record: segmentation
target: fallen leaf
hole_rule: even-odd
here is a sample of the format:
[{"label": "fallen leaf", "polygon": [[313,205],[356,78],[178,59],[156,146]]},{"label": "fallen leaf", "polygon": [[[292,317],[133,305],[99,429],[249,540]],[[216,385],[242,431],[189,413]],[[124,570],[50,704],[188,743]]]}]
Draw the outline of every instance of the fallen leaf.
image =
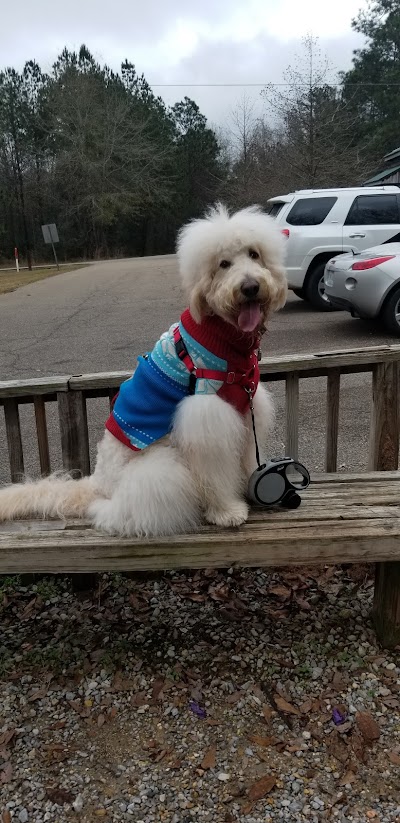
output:
[{"label": "fallen leaf", "polygon": [[208,593],[212,599],[219,602],[223,602],[229,599],[230,591],[228,584],[220,584],[217,586],[209,586]]},{"label": "fallen leaf", "polygon": [[146,692],[138,692],[131,696],[131,705],[135,707],[141,707],[147,704]]},{"label": "fallen leaf", "polygon": [[156,702],[158,699],[165,685],[165,679],[163,678],[158,678],[153,682],[152,689],[152,698],[151,696],[152,701]]},{"label": "fallen leaf", "polygon": [[49,684],[45,684],[47,685],[44,685],[39,689],[33,693],[27,698],[29,702],[33,702],[40,699],[44,698],[47,694],[49,686]]},{"label": "fallen leaf", "polygon": [[380,727],[376,721],[369,712],[357,712],[355,717],[355,721],[365,741],[369,743],[380,738]]},{"label": "fallen leaf", "polygon": [[0,773],[0,783],[2,784],[6,784],[12,781],[12,767],[10,762],[8,762],[3,765],[3,769]]},{"label": "fallen leaf", "polygon": [[273,711],[271,707],[266,704],[265,703],[262,707],[262,711],[264,719],[267,723],[269,723],[273,715]]},{"label": "fallen leaf", "polygon": [[61,787],[47,787],[46,790],[47,799],[56,804],[60,806],[67,803],[71,803],[74,799],[74,794],[67,790]]},{"label": "fallen leaf", "polygon": [[313,704],[312,700],[308,699],[309,700],[304,701],[299,708],[300,712],[303,714],[307,714],[311,712],[313,708]]},{"label": "fallen leaf", "polygon": [[89,717],[90,713],[90,709],[87,707],[82,706],[82,704],[78,701],[77,701],[71,700],[73,701],[69,701],[69,704],[72,709],[78,713],[81,717],[86,718],[84,717]]},{"label": "fallen leaf", "polygon": [[349,751],[348,747],[344,741],[337,733],[333,733],[329,738],[326,745],[330,754],[337,760],[342,764],[346,764],[349,759]]},{"label": "fallen leaf", "polygon": [[276,783],[276,777],[269,775],[265,775],[254,783],[251,786],[248,791],[248,797],[250,801],[254,802],[259,800],[265,797],[274,787]]},{"label": "fallen leaf", "polygon": [[390,751],[388,756],[391,763],[398,766],[400,765],[400,755],[396,752],[392,751],[391,753]]},{"label": "fallen leaf", "polygon": [[0,737],[0,747],[7,745],[12,739],[15,735],[16,733],[16,729],[14,728],[12,729],[8,729],[1,734]]},{"label": "fallen leaf", "polygon": [[205,722],[206,724],[207,725],[215,727],[220,725],[220,721],[214,718],[208,717]]},{"label": "fallen leaf", "polygon": [[340,691],[343,689],[344,683],[344,679],[342,674],[340,671],[336,670],[333,676],[332,682],[332,686],[336,691]]},{"label": "fallen leaf", "polygon": [[9,811],[8,810],[4,810],[2,816],[2,823],[12,823],[11,815]]},{"label": "fallen leaf", "polygon": [[245,692],[237,691],[227,696],[226,701],[226,703],[231,704],[235,704],[239,702],[243,697]]},{"label": "fallen leaf", "polygon": [[250,802],[242,805],[241,812],[242,810],[242,814],[246,816],[250,814],[253,808],[253,804],[254,803]]},{"label": "fallen leaf", "polygon": [[351,735],[350,741],[353,752],[360,762],[365,763],[366,761],[366,742],[362,734],[358,728],[353,728]]},{"label": "fallen leaf", "polygon": [[280,585],[269,588],[269,593],[280,598],[287,599],[291,598],[291,589],[287,588],[288,587],[280,586],[278,586]]},{"label": "fallen leaf", "polygon": [[295,601],[301,610],[306,611],[311,611],[312,607],[309,602],[304,599],[304,598],[297,596],[296,595],[295,600]]},{"label": "fallen leaf", "polygon": [[254,743],[254,744],[265,748],[273,746],[279,742],[277,738],[271,736],[265,737],[257,735],[250,735],[248,738],[250,742]]},{"label": "fallen leaf", "polygon": [[283,698],[276,694],[274,698],[275,703],[278,709],[283,712],[295,715],[300,715],[299,709],[294,706],[287,701]]},{"label": "fallen leaf", "polygon": [[216,746],[213,745],[205,754],[201,763],[201,769],[205,770],[212,769],[216,767]]},{"label": "fallen leaf", "polygon": [[357,778],[353,771],[349,770],[348,769],[343,775],[339,781],[339,786],[344,786],[348,784],[351,784],[357,780]]},{"label": "fallen leaf", "polygon": [[97,719],[97,723],[98,727],[102,727],[106,721],[106,719],[105,715],[101,713],[101,714],[98,715]]}]

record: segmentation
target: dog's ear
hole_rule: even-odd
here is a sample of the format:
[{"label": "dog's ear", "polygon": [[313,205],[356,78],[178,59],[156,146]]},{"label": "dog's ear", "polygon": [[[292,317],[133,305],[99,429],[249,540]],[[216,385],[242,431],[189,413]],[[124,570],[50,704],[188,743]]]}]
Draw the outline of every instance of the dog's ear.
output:
[{"label": "dog's ear", "polygon": [[287,299],[287,293],[288,291],[286,278],[284,272],[281,279],[280,277],[280,282],[275,284],[275,293],[271,297],[271,311],[277,311],[282,308],[285,304]]},{"label": "dog's ear", "polygon": [[203,317],[210,312],[201,284],[197,284],[193,290],[190,296],[190,310],[193,318],[199,325]]}]

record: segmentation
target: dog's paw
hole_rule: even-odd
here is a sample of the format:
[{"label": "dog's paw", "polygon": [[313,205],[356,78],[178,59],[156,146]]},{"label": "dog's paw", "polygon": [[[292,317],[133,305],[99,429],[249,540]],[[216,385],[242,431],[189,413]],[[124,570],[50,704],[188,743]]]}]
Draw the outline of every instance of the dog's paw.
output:
[{"label": "dog's paw", "polygon": [[225,528],[238,526],[247,521],[249,508],[245,501],[236,501],[228,507],[222,510],[210,508],[205,512],[205,518],[208,523]]}]

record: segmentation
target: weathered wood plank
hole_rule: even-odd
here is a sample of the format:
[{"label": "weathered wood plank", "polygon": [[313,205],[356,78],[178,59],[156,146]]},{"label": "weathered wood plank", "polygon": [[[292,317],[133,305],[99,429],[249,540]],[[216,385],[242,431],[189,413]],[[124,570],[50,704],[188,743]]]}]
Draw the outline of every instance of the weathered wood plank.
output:
[{"label": "weathered wood plank", "polygon": [[327,377],[327,398],[326,403],[327,411],[325,468],[327,472],[335,472],[337,468],[337,457],[338,439],[339,417],[340,381],[340,369],[335,368],[330,371]]},{"label": "weathered wood plank", "polygon": [[9,457],[11,478],[12,482],[19,482],[22,478],[24,474],[24,468],[23,449],[21,433],[19,413],[17,400],[13,398],[9,398],[4,400],[4,409],[6,432],[7,444]]},{"label": "weathered wood plank", "polygon": [[374,366],[372,388],[372,406],[371,419],[369,469],[374,470],[392,470],[398,468],[399,439],[399,413],[398,409],[399,399],[398,363],[382,363]]},{"label": "weathered wood plank", "polygon": [[44,396],[38,395],[33,397],[34,405],[38,445],[40,466],[42,475],[48,475],[50,472],[50,458],[48,437],[46,415]]},{"label": "weathered wood plank", "polygon": [[173,541],[163,538],[146,542],[100,535],[91,530],[63,530],[46,534],[29,532],[5,536],[0,533],[0,573],[43,572],[76,573],[107,571],[157,570],[183,568],[228,567],[232,566],[259,567],[309,564],[389,561],[400,556],[400,521],[376,519],[368,522],[356,520],[329,524],[329,534],[323,524],[319,529],[314,523],[268,531],[263,527],[256,530],[245,526],[239,530],[215,531],[210,530],[200,534],[177,536]]},{"label": "weathered wood plank", "polygon": [[[398,363],[381,363],[374,366],[373,370],[369,468],[377,470],[392,470],[398,468],[399,436],[399,413],[398,409],[399,397]],[[394,561],[383,565],[380,561],[376,568],[374,599],[374,619],[378,637],[384,646],[394,646],[400,641],[400,563]]]},{"label": "weathered wood plank", "polygon": [[295,372],[286,375],[286,440],[285,444],[286,454],[298,460],[298,435],[299,413],[299,375]]},{"label": "weathered wood plank", "polygon": [[68,377],[64,376],[56,377],[49,377],[8,381],[0,381],[0,400],[4,398],[24,396],[29,396],[59,392],[68,390]]},{"label": "weathered wood plank", "polygon": [[67,393],[58,393],[58,403],[63,463],[64,469],[68,471],[78,471],[85,476],[90,473],[89,439],[88,434],[86,402],[81,390]]},{"label": "weathered wood plank", "polygon": [[[391,346],[368,347],[361,349],[354,349],[288,356],[263,358],[260,363],[260,371],[264,379],[285,379],[286,374],[292,371],[305,372],[307,376],[315,376],[315,373],[326,373],[333,368],[340,368],[344,370],[353,369],[355,374],[358,370],[372,369],[373,364],[400,362],[400,345],[396,344]],[[123,380],[128,379],[131,375],[132,371],[119,371],[107,373],[59,376],[17,381],[0,381],[0,403],[4,397],[29,396],[67,391],[69,387],[75,390],[89,390],[117,388]]]}]

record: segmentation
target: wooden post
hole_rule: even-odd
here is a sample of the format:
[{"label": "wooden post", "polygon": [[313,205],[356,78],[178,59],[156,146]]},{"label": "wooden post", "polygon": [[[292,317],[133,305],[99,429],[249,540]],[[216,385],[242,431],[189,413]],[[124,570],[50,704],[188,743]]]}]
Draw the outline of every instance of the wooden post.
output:
[{"label": "wooden post", "polygon": [[[69,390],[57,393],[60,424],[60,429],[63,463],[64,468],[68,471],[78,471],[83,475],[90,475],[90,460],[86,400],[82,390]],[[95,573],[80,573],[72,575],[72,584],[75,591],[86,591],[95,587],[97,577]]]},{"label": "wooden post", "polygon": [[90,475],[90,465],[86,402],[82,391],[57,392],[60,425],[60,429],[63,464],[65,471],[78,471],[83,475]]},{"label": "wooden post", "polygon": [[299,414],[299,375],[296,371],[286,376],[286,442],[285,446],[286,454],[298,460],[298,436]]},{"label": "wooden post", "polygon": [[23,448],[22,443],[20,423],[19,412],[17,400],[12,398],[4,398],[4,409],[6,432],[10,466],[11,479],[13,483],[19,482],[23,479],[24,471]]},{"label": "wooden post", "polygon": [[[399,411],[398,407],[399,397],[398,362],[377,364],[373,370],[369,469],[380,471],[398,469],[399,437]],[[376,564],[373,618],[378,638],[384,647],[392,648],[400,643],[400,561]]]},{"label": "wooden post", "polygon": [[48,437],[46,417],[45,402],[42,396],[38,395],[34,397],[34,404],[39,454],[40,466],[42,475],[46,475],[50,474],[50,459]]},{"label": "wooden post", "polygon": [[340,387],[340,369],[335,368],[328,373],[327,380],[327,422],[326,441],[325,470],[329,473],[337,471],[337,457],[338,435]]}]

